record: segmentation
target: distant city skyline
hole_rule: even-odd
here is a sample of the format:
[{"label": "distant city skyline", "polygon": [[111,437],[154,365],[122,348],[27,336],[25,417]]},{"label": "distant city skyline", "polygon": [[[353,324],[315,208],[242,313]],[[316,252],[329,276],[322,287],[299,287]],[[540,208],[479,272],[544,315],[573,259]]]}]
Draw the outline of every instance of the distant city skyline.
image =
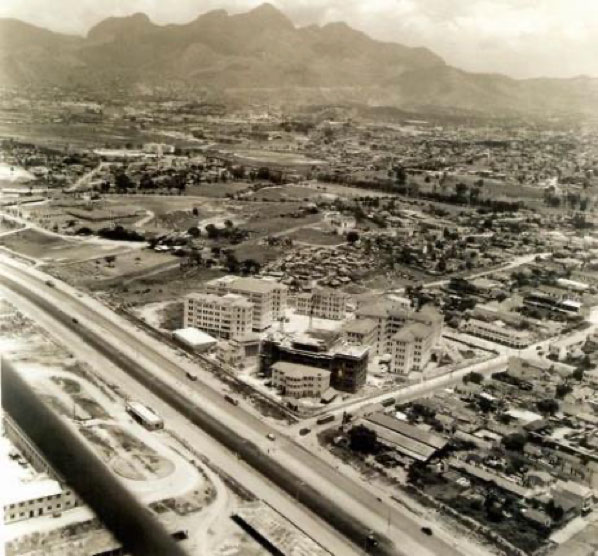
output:
[{"label": "distant city skyline", "polygon": [[[499,73],[521,78],[546,76],[551,77],[598,76],[598,2],[591,0],[453,0],[338,0],[271,0],[271,4],[281,10],[298,26],[343,21],[377,39],[430,48],[450,64],[469,71]],[[231,13],[246,11],[261,4],[261,0],[176,0],[176,5],[158,0],[55,0],[51,5],[45,0],[4,0],[0,5],[0,17],[12,17],[59,32],[84,34],[94,25],[106,17],[129,15],[136,12],[146,13],[156,24],[185,23],[210,10],[225,9]]]}]

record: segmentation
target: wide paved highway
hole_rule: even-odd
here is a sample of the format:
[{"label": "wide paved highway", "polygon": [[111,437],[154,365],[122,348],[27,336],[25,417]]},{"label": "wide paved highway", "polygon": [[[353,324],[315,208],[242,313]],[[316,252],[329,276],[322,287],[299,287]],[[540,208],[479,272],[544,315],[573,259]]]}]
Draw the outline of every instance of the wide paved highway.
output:
[{"label": "wide paved highway", "polygon": [[[199,381],[192,383],[185,380],[185,368],[153,339],[136,329],[132,325],[98,302],[51,278],[53,285],[45,283],[49,278],[37,270],[0,256],[0,283],[24,298],[38,310],[57,320],[84,344],[96,350],[135,379],[140,380],[140,373],[155,378],[162,385],[184,399],[185,407],[174,405],[174,409],[230,449],[238,453],[255,468],[256,487],[264,481],[264,475],[291,496],[298,500],[353,540],[355,546],[341,549],[346,554],[366,547],[371,553],[432,555],[485,554],[485,550],[468,542],[456,542],[447,535],[427,537],[420,532],[421,525],[389,500],[380,499],[361,484],[344,476],[318,457],[240,407],[234,407],[224,401],[221,394]],[[378,547],[367,546],[367,533],[372,530],[379,542]],[[274,443],[265,437],[269,432],[278,436]],[[330,539],[322,544],[330,546]],[[250,488],[259,497],[260,492]],[[248,473],[245,465],[243,476]],[[232,460],[227,467],[236,463]]]}]

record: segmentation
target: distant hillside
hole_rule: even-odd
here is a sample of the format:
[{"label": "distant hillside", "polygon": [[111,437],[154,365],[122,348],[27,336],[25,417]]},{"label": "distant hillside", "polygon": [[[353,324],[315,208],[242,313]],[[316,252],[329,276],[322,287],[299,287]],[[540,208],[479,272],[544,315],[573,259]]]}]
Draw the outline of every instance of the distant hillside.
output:
[{"label": "distant hillside", "polygon": [[145,14],[108,18],[92,28],[84,38],[59,34],[11,19],[0,20],[0,78],[5,83],[23,86],[85,87],[105,91],[115,88],[131,92],[153,90],[175,91],[191,97],[199,91],[208,91],[233,99],[303,102],[353,102],[379,106],[392,106],[411,110],[423,107],[451,108],[485,114],[598,113],[598,80],[590,78],[517,80],[499,75],[472,74],[449,66],[430,50],[377,41],[343,23],[298,28],[282,13],[267,3],[246,13],[231,16],[222,10],[209,12],[184,25],[155,26]]}]

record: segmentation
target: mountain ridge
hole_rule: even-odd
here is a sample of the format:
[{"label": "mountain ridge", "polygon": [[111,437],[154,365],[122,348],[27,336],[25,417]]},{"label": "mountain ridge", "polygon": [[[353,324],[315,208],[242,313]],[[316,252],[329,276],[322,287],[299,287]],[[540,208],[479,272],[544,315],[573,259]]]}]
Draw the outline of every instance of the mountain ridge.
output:
[{"label": "mountain ridge", "polygon": [[177,91],[190,97],[206,90],[239,97],[244,90],[253,99],[260,98],[260,91],[267,90],[268,101],[290,98],[297,102],[328,101],[347,101],[407,108],[427,106],[492,114],[508,113],[529,114],[576,113],[596,116],[598,112],[598,79],[585,76],[564,79],[550,78],[517,79],[500,74],[472,73],[449,65],[439,56],[426,47],[409,47],[396,42],[378,41],[342,22],[296,27],[286,15],[270,4],[263,4],[247,12],[231,15],[224,10],[214,10],[201,14],[189,23],[158,25],[142,12],[122,17],[109,17],[92,26],[85,36],[64,35],[13,19],[0,19],[0,79],[9,85],[33,87],[83,87],[134,92],[140,89]]}]

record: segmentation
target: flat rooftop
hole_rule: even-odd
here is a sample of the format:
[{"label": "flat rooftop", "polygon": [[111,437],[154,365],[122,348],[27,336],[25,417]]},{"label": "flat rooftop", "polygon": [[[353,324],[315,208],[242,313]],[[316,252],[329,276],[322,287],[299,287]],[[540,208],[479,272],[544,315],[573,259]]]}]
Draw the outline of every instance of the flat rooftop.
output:
[{"label": "flat rooftop", "polygon": [[240,277],[232,275],[227,275],[208,282],[208,286],[220,285],[221,284],[236,290],[252,293],[262,293],[264,294],[272,292],[284,286],[274,281],[250,277]]},{"label": "flat rooftop", "polygon": [[218,340],[206,333],[194,327],[188,327],[173,331],[173,336],[193,346],[197,346],[217,343]]},{"label": "flat rooftop", "polygon": [[60,484],[45,473],[38,473],[6,436],[1,436],[0,441],[0,464],[2,471],[3,494],[2,498],[4,506],[39,499],[43,497],[56,495],[62,492]]},{"label": "flat rooftop", "polygon": [[286,376],[290,376],[295,378],[314,377],[320,377],[330,375],[330,371],[310,366],[288,362],[279,361],[272,365],[272,369],[282,371]]}]

